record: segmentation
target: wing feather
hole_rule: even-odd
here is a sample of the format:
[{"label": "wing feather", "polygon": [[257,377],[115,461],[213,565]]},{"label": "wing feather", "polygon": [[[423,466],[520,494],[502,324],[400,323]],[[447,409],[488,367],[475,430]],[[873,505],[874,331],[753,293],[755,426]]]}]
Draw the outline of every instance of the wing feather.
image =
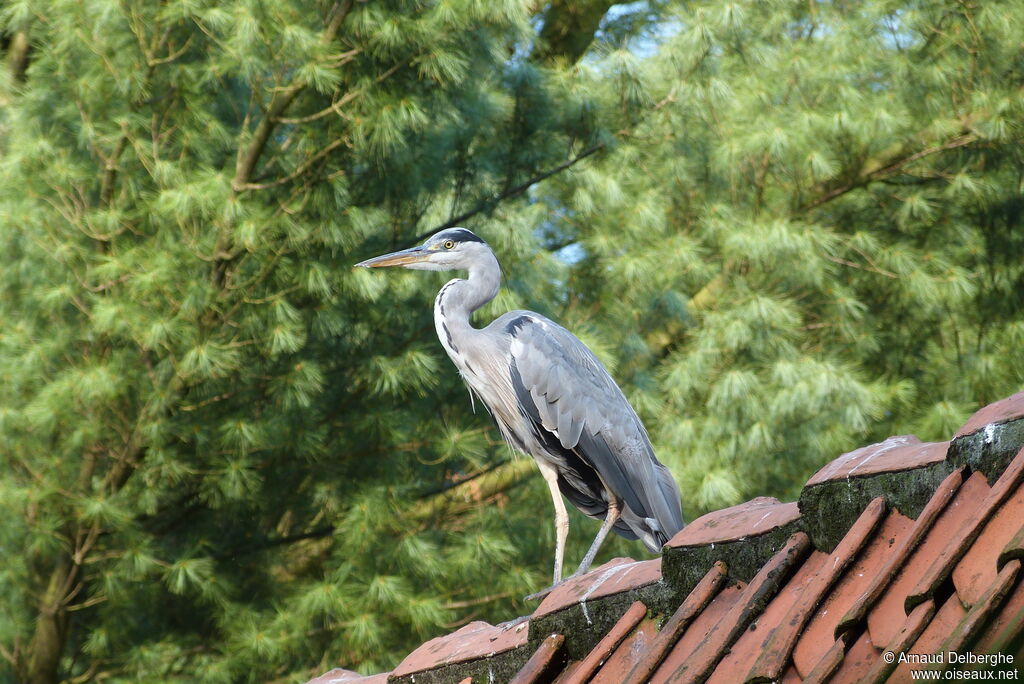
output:
[{"label": "wing feather", "polygon": [[[683,526],[678,490],[670,473],[656,458],[643,426],[619,388],[600,362],[586,346],[564,328],[535,314],[515,318],[515,325],[507,328],[514,339],[511,345],[512,381],[523,410],[546,439],[553,441],[563,450],[577,454],[584,464],[597,472],[601,481],[625,504],[624,521],[637,521],[629,527],[645,527],[632,530],[645,539],[653,534],[658,546]],[[565,494],[585,511],[593,507],[595,492],[584,487],[577,498]],[[585,478],[576,473],[565,479],[576,488]]]}]

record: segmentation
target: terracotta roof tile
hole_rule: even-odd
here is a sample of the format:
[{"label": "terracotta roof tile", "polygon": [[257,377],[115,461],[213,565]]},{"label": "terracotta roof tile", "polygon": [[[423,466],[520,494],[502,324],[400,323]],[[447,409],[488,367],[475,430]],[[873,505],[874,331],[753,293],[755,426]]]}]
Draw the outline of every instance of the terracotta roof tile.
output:
[{"label": "terracotta roof tile", "polygon": [[998,572],[1012,554],[1006,554],[1007,547],[1024,533],[1024,486],[1018,486],[1016,490],[992,516],[981,531],[973,540],[968,550],[957,564],[952,573],[953,581],[960,598],[965,604],[972,605],[978,601],[987,589],[996,579]]},{"label": "terracotta roof tile", "polygon": [[[762,619],[758,620],[758,632],[763,634],[746,650],[757,656],[746,675],[748,681],[774,681],[780,677],[788,664],[797,641],[804,627],[823,597],[862,548],[885,515],[885,501],[879,497],[871,503],[832,554],[816,552],[810,556],[787,586],[769,605]],[[779,611],[778,620],[774,619],[774,611]],[[738,647],[736,652],[745,652]],[[752,636],[753,631],[743,637]],[[771,624],[771,631],[766,630]]]},{"label": "terracotta roof tile", "polygon": [[885,472],[903,471],[917,468],[944,460],[949,442],[935,443],[922,443],[915,435],[903,435],[888,438],[882,442],[857,449],[843,455],[821,468],[806,484],[810,486],[841,479],[867,476]]},{"label": "terracotta roof tile", "polygon": [[999,608],[1006,598],[1009,591],[1014,585],[1021,567],[1021,561],[1013,560],[1006,564],[999,573],[996,580],[988,590],[971,609],[943,645],[943,651],[959,651],[972,643],[978,635],[979,631]]},{"label": "terracotta roof tile", "polygon": [[390,679],[394,679],[465,662],[485,659],[526,645],[529,631],[529,621],[506,626],[493,626],[484,622],[477,621],[464,626],[455,632],[430,640],[407,656],[392,673]]},{"label": "terracotta roof tile", "polygon": [[909,530],[901,534],[894,534],[890,537],[888,552],[883,556],[884,564],[870,575],[868,586],[838,622],[837,631],[845,631],[851,629],[862,621],[870,609],[906,562],[909,555],[914,551],[961,486],[963,481],[962,470],[958,469],[944,479]]},{"label": "terracotta roof tile", "polygon": [[[830,556],[823,552],[812,552],[796,571],[793,577],[767,605],[763,613],[754,619],[719,665],[709,680],[709,684],[729,684],[746,680],[748,675],[757,676],[752,670],[773,671],[768,680],[776,680],[788,662],[791,650],[798,636],[801,624],[790,624],[789,612],[798,606],[805,590],[821,573]],[[794,614],[794,618],[799,623],[801,618]],[[786,640],[791,634],[792,644]]]},{"label": "terracotta roof tile", "polygon": [[665,623],[647,652],[637,663],[634,668],[623,681],[623,684],[641,684],[647,681],[661,663],[669,651],[677,642],[693,620],[696,615],[700,614],[716,595],[725,580],[727,569],[723,563],[717,562]]},{"label": "terracotta roof tile", "polygon": [[896,571],[895,579],[887,585],[879,598],[871,607],[867,615],[867,624],[873,640],[877,643],[885,644],[893,640],[905,617],[908,597],[920,587],[922,579],[934,572],[937,558],[948,545],[950,541],[974,511],[973,502],[981,499],[989,490],[983,476],[976,474],[961,485],[955,496],[936,519],[931,528],[927,530],[919,546],[910,553]]},{"label": "terracotta roof tile", "polygon": [[1024,558],[1024,527],[1022,527],[1004,547],[1001,552],[997,561],[997,567],[1000,568],[1008,561],[1014,559],[1020,559]]},{"label": "terracotta roof tile", "polygon": [[388,673],[379,674],[368,676],[361,675],[356,672],[340,668],[336,668],[308,682],[307,684],[385,684],[388,677]]},{"label": "terracotta roof tile", "polygon": [[954,467],[946,460],[949,442],[922,443],[915,436],[906,435],[890,438],[882,442],[847,453],[819,470],[804,487],[800,496],[800,509],[804,515],[805,527],[817,548],[830,552],[872,499],[883,497],[889,506],[912,518],[916,518],[931,498],[935,490]]},{"label": "terracotta roof tile", "polygon": [[616,559],[553,590],[529,617],[497,626],[476,622],[426,643],[404,659],[392,673],[364,677],[346,670],[331,670],[314,684],[495,682],[639,684],[643,682],[911,682],[909,666],[881,658],[885,650],[910,653],[1024,651],[1024,397],[1022,393],[977,412],[951,443],[923,443],[908,435],[850,452],[820,470],[802,490],[799,505],[765,498],[703,516],[673,538],[664,549],[663,562]]},{"label": "terracotta roof tile", "polygon": [[531,618],[534,635],[531,642],[551,633],[576,634],[576,638],[569,640],[566,645],[570,660],[581,660],[594,648],[609,629],[613,628],[634,601],[640,600],[649,607],[664,611],[664,605],[671,600],[672,592],[663,584],[660,572],[661,558],[639,562],[626,559],[615,559],[580,577],[568,580],[548,595]]},{"label": "terracotta roof tile", "polygon": [[792,503],[785,504],[772,497],[758,497],[743,504],[709,513],[697,519],[674,536],[667,544],[672,547],[699,546],[741,540],[760,535],[783,526],[796,520],[799,516],[798,507]]},{"label": "terracotta roof tile", "polygon": [[646,586],[659,581],[661,577],[661,558],[645,561],[635,561],[623,557],[611,560],[585,575],[567,580],[549,593],[543,600],[533,615],[534,619],[562,610],[568,607]]},{"label": "terracotta roof tile", "polygon": [[1024,630],[1024,582],[1018,577],[1017,586],[1012,588],[1006,600],[992,620],[974,648],[974,652],[983,653],[1005,652],[1015,642],[1019,643]]},{"label": "terracotta roof tile", "polygon": [[1011,396],[988,405],[984,407],[971,416],[968,420],[956,433],[954,437],[961,437],[979,431],[989,425],[1000,424],[1019,419],[1024,417],[1024,392],[1020,392]]},{"label": "terracotta roof tile", "polygon": [[[887,642],[883,650],[894,654],[907,653],[931,621],[936,612],[936,606],[934,601],[929,599],[916,607],[905,619],[891,641]],[[885,682],[896,667],[896,661],[888,662],[879,651],[875,657],[875,661],[868,670],[864,677],[865,682]]]},{"label": "terracotta roof tile", "polygon": [[808,684],[817,684],[829,681],[841,665],[845,658],[847,634],[843,634],[838,639],[822,656],[807,673],[803,681]]},{"label": "terracotta roof tile", "polygon": [[[962,606],[956,594],[949,596],[935,614],[911,647],[907,649],[909,653],[918,654],[928,654],[940,652],[943,644],[966,615],[966,611]],[[890,677],[890,681],[906,681],[911,679],[910,669],[921,669],[919,664],[896,662],[894,668],[893,673]]]},{"label": "terracotta roof tile", "polygon": [[636,600],[617,623],[591,651],[587,656],[574,667],[572,673],[559,679],[559,684],[585,684],[625,638],[646,615],[648,610],[646,604]]},{"label": "terracotta roof tile", "polygon": [[663,682],[676,670],[682,666],[705,637],[741,600],[743,592],[747,585],[743,582],[722,588],[683,633],[651,678],[651,682]]},{"label": "terracotta roof tile", "polygon": [[565,636],[561,634],[552,634],[545,639],[519,672],[510,680],[510,684],[533,684],[550,681],[565,666],[565,655],[564,646]]},{"label": "terracotta roof tile", "polygon": [[893,547],[907,534],[914,522],[897,513],[890,513],[883,520],[847,572],[842,576],[819,606],[797,642],[793,655],[794,662],[801,674],[809,674],[828,653],[840,632],[840,626],[843,616],[856,609],[891,556]]},{"label": "terracotta roof tile", "polygon": [[722,619],[714,624],[684,663],[673,672],[668,681],[677,682],[704,681],[726,654],[729,648],[776,593],[809,551],[810,545],[809,539],[805,533],[799,532],[792,536],[785,546],[768,561],[744,589],[739,599]]},{"label": "terracotta roof tile", "polygon": [[985,407],[975,413],[957,433],[951,444],[950,459],[955,465],[967,465],[974,471],[985,473],[990,482],[995,481],[1016,454],[1024,440],[1024,391]]},{"label": "terracotta roof tile", "polygon": [[773,498],[759,497],[743,504],[706,514],[687,526],[665,545],[663,569],[666,582],[681,595],[688,594],[715,562],[724,561],[731,578],[748,582],[766,561],[781,548],[792,534],[800,529],[800,513],[797,503],[782,503]]},{"label": "terracotta roof tile", "polygon": [[797,671],[791,664],[783,674],[780,680],[783,684],[799,684],[802,680]]},{"label": "terracotta roof tile", "polygon": [[959,528],[936,556],[932,558],[932,564],[907,598],[907,609],[933,595],[939,584],[948,578],[952,572],[955,564],[962,558],[981,529],[996,511],[1017,488],[1024,476],[1024,450],[1023,448],[978,506],[969,507],[966,501],[964,507],[968,512]]},{"label": "terracotta roof tile", "polygon": [[608,659],[604,666],[598,671],[591,681],[592,684],[620,684],[649,647],[656,634],[656,622],[651,619],[644,619],[638,626],[615,650]]},{"label": "terracotta roof tile", "polygon": [[834,684],[861,684],[865,676],[878,659],[879,651],[872,642],[869,634],[865,630],[843,655],[841,660],[831,674],[823,680]]}]

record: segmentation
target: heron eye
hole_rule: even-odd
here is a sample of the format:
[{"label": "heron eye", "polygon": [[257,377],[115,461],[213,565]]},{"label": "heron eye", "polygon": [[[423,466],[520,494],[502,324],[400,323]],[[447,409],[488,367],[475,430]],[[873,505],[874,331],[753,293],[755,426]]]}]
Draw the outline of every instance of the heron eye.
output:
[{"label": "heron eye", "polygon": [[446,240],[443,244],[443,248],[451,250],[450,249],[454,248],[455,244],[454,241],[450,240]]}]

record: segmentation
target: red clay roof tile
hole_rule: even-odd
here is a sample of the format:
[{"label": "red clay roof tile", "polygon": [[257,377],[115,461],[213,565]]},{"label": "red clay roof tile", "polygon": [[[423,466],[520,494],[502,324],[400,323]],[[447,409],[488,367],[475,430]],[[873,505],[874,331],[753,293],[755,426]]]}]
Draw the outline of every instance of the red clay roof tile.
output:
[{"label": "red clay roof tile", "polygon": [[964,619],[957,627],[943,645],[943,651],[959,651],[968,646],[977,638],[979,631],[984,625],[1001,606],[1010,590],[1014,586],[1021,567],[1021,560],[1012,560],[1005,565],[998,575],[996,580],[981,599],[968,612]]},{"label": "red clay roof tile", "polygon": [[973,650],[979,653],[986,653],[1005,652],[1015,642],[1019,644],[1019,640],[1024,630],[1024,582],[1018,577],[1016,586],[1011,588],[1009,595],[988,626]]},{"label": "red clay roof tile", "polygon": [[353,671],[340,668],[335,668],[320,676],[307,682],[307,684],[385,684],[389,673],[385,673],[365,676]]},{"label": "red clay roof tile", "polygon": [[867,476],[885,472],[894,472],[914,469],[944,461],[950,442],[923,443],[914,435],[904,435],[889,438],[882,442],[864,447],[845,454],[821,468],[806,484],[810,486],[836,480]]},{"label": "red clay roof tile", "polygon": [[[766,619],[777,604],[784,607],[784,613],[770,633],[762,637],[760,643],[753,652],[759,654],[751,665],[746,677],[748,681],[774,681],[780,677],[788,664],[797,640],[806,624],[823,597],[859,552],[885,515],[886,508],[884,500],[879,497],[872,501],[832,554],[817,552],[811,555],[787,586],[773,601],[765,612]],[[759,631],[763,631],[760,625],[767,620],[758,620]]]},{"label": "red clay roof tile", "polygon": [[552,634],[545,639],[519,672],[510,680],[509,684],[536,684],[540,682],[548,682],[561,670],[565,663],[565,657],[564,648],[565,636],[561,634]]},{"label": "red clay roof tile", "polygon": [[729,542],[760,535],[799,519],[799,511],[796,503],[782,503],[772,497],[758,497],[743,504],[705,514],[676,534],[668,543],[669,547],[702,546]]},{"label": "red clay roof tile", "polygon": [[783,674],[780,681],[784,684],[799,684],[802,680],[794,666],[790,665],[786,671]]},{"label": "red clay roof tile", "polygon": [[569,579],[552,590],[543,600],[533,615],[534,619],[559,611],[567,607],[645,586],[657,582],[661,579],[661,558],[644,561],[635,561],[624,558],[616,558],[581,576]]},{"label": "red clay roof tile", "polygon": [[[801,494],[802,518],[796,505],[765,498],[703,516],[667,543],[664,562],[616,559],[553,590],[529,619],[497,626],[477,622],[420,646],[391,673],[367,678],[346,670],[332,670],[310,684],[377,684],[396,679],[435,683],[514,677],[514,683],[611,684],[676,681],[727,684],[734,682],[815,682],[910,681],[910,667],[883,660],[884,651],[926,653],[969,650],[979,654],[1022,645],[1024,631],[1024,422],[992,429],[992,445],[984,440],[986,426],[1024,417],[1023,392],[977,412],[958,435],[974,435],[954,444],[947,457],[945,442],[925,444],[908,435],[848,453],[819,471]],[[578,616],[587,606],[594,621]],[[966,464],[947,477],[952,463]],[[657,619],[670,614],[659,633]],[[902,514],[920,512],[915,522]]]},{"label": "red clay roof tile", "polygon": [[794,649],[793,658],[798,670],[803,674],[809,674],[829,651],[841,632],[840,625],[844,615],[857,607],[889,558],[895,545],[904,537],[913,525],[913,521],[895,512],[886,516],[849,569],[834,586],[803,631]]},{"label": "red clay roof tile", "polygon": [[891,582],[899,570],[906,562],[907,558],[917,547],[926,534],[932,527],[936,519],[944,510],[963,482],[962,469],[958,469],[947,476],[939,486],[914,523],[911,529],[905,534],[894,535],[883,565],[874,572],[867,587],[838,623],[837,630],[844,631],[852,628],[863,620],[880,595]]},{"label": "red clay roof tile", "polygon": [[1024,391],[1011,396],[984,407],[975,413],[957,432],[955,437],[961,437],[978,431],[988,425],[1006,422],[1024,417]]},{"label": "red clay roof tile", "polygon": [[907,614],[907,597],[920,586],[922,579],[934,572],[936,559],[974,511],[973,503],[984,497],[989,491],[984,475],[977,473],[961,485],[952,501],[943,509],[916,549],[904,560],[895,577],[869,611],[867,615],[867,626],[875,643],[886,644],[893,640]]},{"label": "red clay roof tile", "polygon": [[1022,527],[1004,547],[1000,553],[997,562],[997,568],[1001,569],[1003,565],[1010,560],[1024,558],[1024,527]]},{"label": "red clay roof tile", "polygon": [[740,603],[747,584],[741,582],[721,589],[686,629],[651,677],[651,682],[663,682],[677,669],[682,666],[708,633],[727,616],[733,607]]},{"label": "red clay roof tile", "polygon": [[[708,684],[728,684],[745,681],[758,662],[761,670],[774,669],[778,663],[778,672],[768,677],[769,681],[777,679],[788,662],[790,651],[799,633],[799,626],[790,623],[789,612],[800,603],[803,594],[820,574],[830,556],[823,552],[812,552],[796,571],[793,576],[768,603],[763,612],[753,620],[747,629],[743,631],[729,652],[717,666]],[[785,637],[791,634],[793,643],[786,643]]]},{"label": "red clay roof tile", "polygon": [[574,682],[577,684],[588,682],[593,672],[589,673],[582,679],[576,679],[576,671],[581,666],[581,661],[570,661],[565,668],[552,682],[552,684],[565,684],[568,682]]},{"label": "red clay roof tile", "polygon": [[[957,596],[953,593],[940,607],[915,642],[907,649],[906,653],[917,654],[932,654],[941,651],[942,645],[953,631],[966,615],[966,611],[962,606]],[[910,669],[922,669],[918,663],[897,662],[889,681],[906,681],[911,678]]]},{"label": "red clay roof tile", "polygon": [[829,677],[823,679],[831,684],[862,684],[864,677],[877,660],[880,652],[873,643],[868,632],[864,631],[845,652],[841,661]]},{"label": "red clay roof tile", "polygon": [[[842,663],[845,657],[848,634],[842,634],[829,649],[822,656],[807,673],[803,681],[807,684],[817,684],[830,680]],[[798,673],[801,673],[798,667]]]},{"label": "red clay roof tile", "polygon": [[712,563],[725,561],[730,579],[749,582],[758,571],[786,542],[793,533],[802,530],[799,506],[795,503],[781,503],[772,498],[759,497],[744,504],[707,514],[685,528],[664,546],[663,569],[666,584],[677,593],[686,594],[698,583]]},{"label": "red clay roof tile", "polygon": [[968,605],[975,604],[996,579],[999,570],[1002,566],[999,561],[1008,545],[1018,536],[1024,534],[1024,486],[1018,486],[1017,491],[1010,496],[985,525],[954,569],[952,575],[954,584],[961,600]]},{"label": "red clay roof tile", "polygon": [[932,595],[940,583],[946,580],[952,572],[955,564],[962,558],[981,529],[996,511],[1017,488],[1024,476],[1024,449],[1022,449],[993,486],[979,506],[973,506],[958,530],[937,555],[932,558],[932,565],[907,597],[907,605],[908,609]]},{"label": "red clay roof tile", "polygon": [[558,680],[560,684],[585,684],[602,664],[606,661],[618,646],[646,615],[648,610],[646,604],[636,600],[617,623],[573,670],[572,674]]},{"label": "red clay roof tile", "polygon": [[810,550],[810,540],[804,532],[798,532],[792,536],[787,544],[768,561],[744,589],[740,599],[721,620],[712,627],[687,660],[673,672],[668,681],[673,682],[689,682],[704,681],[726,654],[727,650],[736,640],[786,581]]},{"label": "red clay roof tile", "polygon": [[716,562],[701,581],[684,600],[673,614],[665,623],[647,652],[636,664],[633,669],[623,681],[623,684],[641,684],[648,680],[696,616],[710,603],[722,586],[726,576],[727,569],[723,562]]},{"label": "red clay roof tile", "polygon": [[891,641],[887,642],[881,653],[877,653],[875,660],[864,675],[864,682],[884,682],[895,669],[897,662],[883,657],[883,653],[887,652],[893,654],[894,659],[897,654],[909,652],[911,646],[919,637],[928,625],[935,614],[936,608],[935,602],[930,599],[919,604],[905,619]]},{"label": "red clay roof tile", "polygon": [[652,619],[645,619],[639,625],[615,650],[604,665],[591,680],[591,684],[620,684],[647,650],[654,639],[656,634],[656,622]]},{"label": "red clay roof tile", "polygon": [[400,677],[450,664],[469,661],[487,657],[527,644],[529,622],[523,622],[505,627],[491,625],[485,622],[477,621],[469,624],[450,634],[434,638],[427,642],[407,656],[392,673],[391,677]]}]

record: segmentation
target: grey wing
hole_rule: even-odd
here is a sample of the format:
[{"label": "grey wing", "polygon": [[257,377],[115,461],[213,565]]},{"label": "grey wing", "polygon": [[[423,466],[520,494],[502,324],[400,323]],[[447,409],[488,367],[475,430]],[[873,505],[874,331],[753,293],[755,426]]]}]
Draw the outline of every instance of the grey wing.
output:
[{"label": "grey wing", "polygon": [[539,432],[542,441],[556,442],[570,462],[566,480],[581,496],[575,497],[563,487],[563,493],[587,514],[596,515],[591,509],[602,502],[588,500],[600,495],[593,477],[579,471],[568,454],[575,455],[600,476],[600,480],[624,505],[622,525],[616,525],[616,531],[630,537],[639,536],[655,551],[683,526],[678,489],[668,469],[657,460],[643,425],[606,369],[587,347],[566,329],[536,314],[515,312],[504,326],[511,336],[512,380],[521,407]]}]

